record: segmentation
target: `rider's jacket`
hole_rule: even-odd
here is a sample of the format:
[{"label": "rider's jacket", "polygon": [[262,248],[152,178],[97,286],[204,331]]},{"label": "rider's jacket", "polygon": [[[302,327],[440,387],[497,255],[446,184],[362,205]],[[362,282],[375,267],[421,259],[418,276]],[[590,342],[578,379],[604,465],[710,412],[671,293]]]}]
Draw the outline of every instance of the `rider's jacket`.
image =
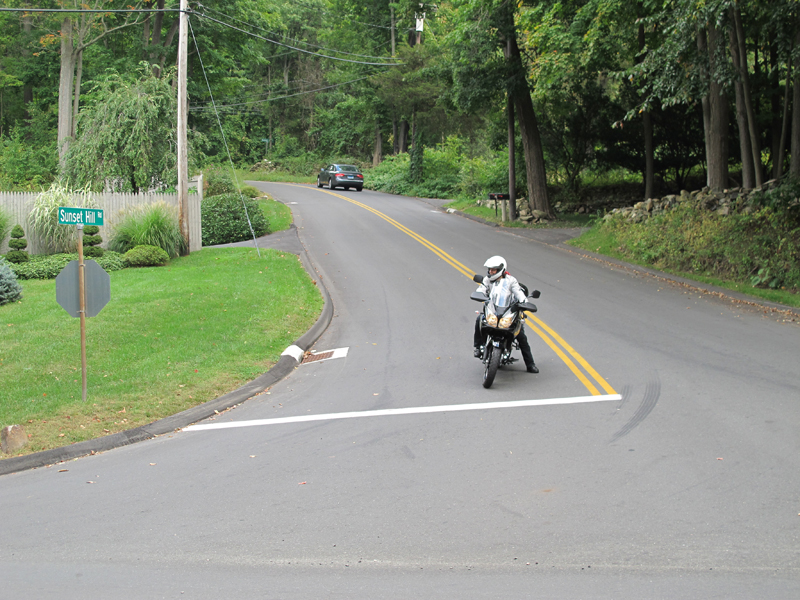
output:
[{"label": "rider's jacket", "polygon": [[491,295],[490,293],[493,287],[497,285],[503,285],[508,287],[518,302],[523,302],[526,300],[526,296],[519,284],[517,279],[506,272],[503,277],[499,278],[493,282],[489,280],[488,276],[484,278],[482,283],[476,291],[487,295]]}]

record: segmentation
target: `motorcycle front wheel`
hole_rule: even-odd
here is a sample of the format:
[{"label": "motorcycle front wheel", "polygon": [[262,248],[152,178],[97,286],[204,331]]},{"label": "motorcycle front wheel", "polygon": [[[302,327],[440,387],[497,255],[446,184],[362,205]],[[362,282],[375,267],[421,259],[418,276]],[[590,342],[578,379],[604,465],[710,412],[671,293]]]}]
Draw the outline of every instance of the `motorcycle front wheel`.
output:
[{"label": "motorcycle front wheel", "polygon": [[485,363],[485,368],[483,382],[483,387],[488,389],[492,385],[499,367],[502,355],[502,350],[490,344],[487,349],[489,355]]}]

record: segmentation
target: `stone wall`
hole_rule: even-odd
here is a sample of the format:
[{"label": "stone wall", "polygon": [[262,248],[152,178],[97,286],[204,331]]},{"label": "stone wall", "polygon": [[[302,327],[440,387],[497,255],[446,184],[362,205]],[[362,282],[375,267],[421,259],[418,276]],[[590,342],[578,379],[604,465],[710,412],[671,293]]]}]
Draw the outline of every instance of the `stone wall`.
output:
[{"label": "stone wall", "polygon": [[733,188],[720,191],[714,191],[707,187],[690,192],[684,190],[679,194],[668,195],[662,198],[650,199],[637,203],[630,207],[616,208],[605,215],[604,220],[609,220],[613,218],[625,218],[630,221],[638,223],[643,222],[652,216],[673,210],[681,204],[690,201],[700,208],[724,215],[752,210],[749,200],[752,194],[773,189],[779,184],[778,180],[770,180],[758,188],[752,189]]}]

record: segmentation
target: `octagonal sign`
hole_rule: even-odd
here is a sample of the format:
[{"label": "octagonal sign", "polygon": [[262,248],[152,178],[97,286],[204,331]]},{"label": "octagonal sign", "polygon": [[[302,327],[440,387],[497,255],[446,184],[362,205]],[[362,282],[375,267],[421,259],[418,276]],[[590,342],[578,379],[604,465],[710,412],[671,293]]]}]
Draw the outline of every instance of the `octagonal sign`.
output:
[{"label": "octagonal sign", "polygon": [[[85,287],[86,317],[96,316],[110,300],[110,276],[95,260],[86,260],[84,264],[85,274]],[[74,317],[80,317],[79,278],[79,263],[76,259],[66,265],[56,278],[56,294],[58,304]]]}]

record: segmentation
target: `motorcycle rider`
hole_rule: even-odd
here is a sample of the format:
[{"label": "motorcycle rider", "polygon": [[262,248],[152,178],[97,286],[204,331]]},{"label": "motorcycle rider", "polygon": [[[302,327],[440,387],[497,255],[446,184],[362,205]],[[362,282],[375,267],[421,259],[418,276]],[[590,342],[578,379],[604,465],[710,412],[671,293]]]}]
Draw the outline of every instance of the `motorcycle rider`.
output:
[{"label": "motorcycle rider", "polygon": [[[512,293],[519,302],[525,302],[526,295],[515,278],[508,273],[506,260],[501,256],[493,256],[486,261],[484,265],[487,269],[487,275],[476,291],[488,296],[493,286],[505,278]],[[536,367],[529,343],[527,339],[524,324],[516,338],[526,366],[529,373],[538,373],[540,369]],[[481,359],[484,353],[482,348],[485,344],[485,336],[481,332],[481,313],[476,320],[474,336],[474,356]]]}]

